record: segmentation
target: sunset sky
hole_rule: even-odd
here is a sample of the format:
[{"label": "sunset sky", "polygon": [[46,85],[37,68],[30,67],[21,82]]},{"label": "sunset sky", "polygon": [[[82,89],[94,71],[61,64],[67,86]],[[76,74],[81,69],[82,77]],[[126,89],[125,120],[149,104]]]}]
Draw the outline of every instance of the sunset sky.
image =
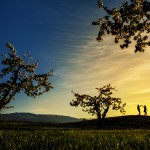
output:
[{"label": "sunset sky", "polygon": [[[97,42],[96,39],[99,28],[91,25],[92,21],[96,21],[100,17],[104,15],[104,12],[97,7],[97,0],[26,0],[0,0],[0,16],[1,20],[0,29],[0,53],[7,53],[8,49],[4,46],[9,41],[18,50],[18,54],[23,55],[24,52],[29,51],[34,60],[40,60],[39,66],[37,70],[38,73],[47,72],[53,68],[54,70],[54,75],[51,79],[54,89],[47,93],[34,99],[26,96],[24,93],[17,94],[15,101],[10,102],[15,108],[6,110],[2,110],[2,113],[23,112],[29,112],[37,114],[54,114],[70,116],[80,118],[91,118],[92,116],[82,111],[81,107],[77,108],[71,107],[69,103],[74,97],[71,91],[77,92],[81,94],[97,95],[96,87],[100,87],[109,84],[109,83],[118,90],[113,95],[121,98],[123,102],[127,103],[126,109],[126,115],[134,115],[138,114],[136,107],[138,104],[143,105],[147,105],[148,109],[148,116],[150,112],[150,47],[147,47],[144,53],[134,53],[134,45],[132,45],[127,49],[121,50],[119,46],[114,43],[114,37],[110,36],[105,36],[102,43]],[[124,0],[104,0],[104,4],[110,7],[120,6]],[[118,111],[109,111],[107,116],[116,116],[121,115]],[[0,68],[4,67],[0,63]],[[3,59],[0,56],[0,61]]]}]

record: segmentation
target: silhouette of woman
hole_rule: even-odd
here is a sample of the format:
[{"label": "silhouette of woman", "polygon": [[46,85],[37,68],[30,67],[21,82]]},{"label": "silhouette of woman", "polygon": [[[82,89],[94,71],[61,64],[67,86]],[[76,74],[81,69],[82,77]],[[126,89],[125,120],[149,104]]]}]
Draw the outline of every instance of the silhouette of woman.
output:
[{"label": "silhouette of woman", "polygon": [[144,107],[144,115],[147,116],[147,108],[145,104]]},{"label": "silhouette of woman", "polygon": [[141,114],[140,110],[140,106],[138,105],[137,104],[137,109],[139,114],[137,115],[140,115]]}]

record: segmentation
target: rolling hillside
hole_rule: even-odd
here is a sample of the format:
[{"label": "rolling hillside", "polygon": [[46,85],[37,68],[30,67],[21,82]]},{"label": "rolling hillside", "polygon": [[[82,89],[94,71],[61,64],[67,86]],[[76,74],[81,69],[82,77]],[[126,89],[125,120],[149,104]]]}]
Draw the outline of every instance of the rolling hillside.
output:
[{"label": "rolling hillside", "polygon": [[[37,130],[45,129],[43,130],[52,129],[98,129],[97,122],[97,120],[96,119],[88,120],[83,120],[70,117],[53,115],[42,115],[28,114],[24,114],[23,116],[27,116],[23,118],[18,120],[13,118],[12,120],[11,120],[7,118],[7,121],[5,120],[2,121],[2,115],[0,115],[1,118],[0,129],[28,129],[32,130],[39,129]],[[122,129],[150,129],[150,116],[146,116],[130,115],[131,116],[126,116],[112,117],[106,118],[104,124],[103,123],[103,128],[104,130],[115,129]],[[15,116],[18,115],[17,117],[18,119],[20,114],[22,116],[21,114],[20,113],[18,114],[11,114],[11,116]]]},{"label": "rolling hillside", "polygon": [[[130,115],[128,116],[124,116],[112,117],[106,118],[103,124],[103,129],[150,129],[150,116],[142,116],[134,115]],[[85,128],[90,129],[90,128],[95,129],[97,128],[97,120],[95,119],[91,120],[84,120],[80,122],[72,123],[68,123],[64,124],[67,126],[67,125],[69,126],[81,128]]]}]

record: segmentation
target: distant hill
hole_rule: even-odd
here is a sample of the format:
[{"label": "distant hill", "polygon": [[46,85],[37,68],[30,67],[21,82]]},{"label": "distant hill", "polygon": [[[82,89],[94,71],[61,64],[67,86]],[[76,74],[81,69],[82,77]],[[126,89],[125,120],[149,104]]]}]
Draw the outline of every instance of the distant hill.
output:
[{"label": "distant hill", "polygon": [[67,116],[56,115],[52,115],[44,114],[46,115],[41,114],[25,113],[11,113],[9,114],[0,114],[0,121],[3,122],[9,121],[10,123],[10,121],[19,122],[41,122],[56,123],[63,123],[74,122],[78,122],[82,120],[80,119],[79,119]]}]

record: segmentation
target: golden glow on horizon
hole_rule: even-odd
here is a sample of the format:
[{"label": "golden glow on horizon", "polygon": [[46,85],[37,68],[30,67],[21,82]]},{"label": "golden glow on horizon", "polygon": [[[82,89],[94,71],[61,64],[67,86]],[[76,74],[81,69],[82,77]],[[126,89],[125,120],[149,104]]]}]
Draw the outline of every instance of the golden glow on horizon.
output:
[{"label": "golden glow on horizon", "polygon": [[[76,92],[89,94],[94,95],[98,93],[95,88],[111,83],[112,86],[116,87],[117,91],[113,95],[121,98],[123,102],[127,103],[126,110],[126,115],[134,115],[138,114],[137,109],[137,104],[146,105],[150,109],[150,49],[148,46],[145,53],[134,53],[134,48],[132,45],[129,49],[121,50],[119,45],[114,44],[111,37],[107,37],[101,44],[94,40],[90,42],[85,46],[77,46],[77,50],[81,53],[76,53],[69,54],[69,58],[68,63],[70,67],[62,67],[62,69],[56,71],[56,74],[62,74],[63,76],[60,86],[63,90],[57,93],[53,94],[48,97],[43,97],[48,103],[34,107],[40,110],[43,110],[38,113],[46,113],[64,115],[73,116],[79,118],[92,118],[92,116],[82,111],[81,107],[77,108],[69,106],[70,101],[74,98],[71,92],[72,90]],[[121,115],[119,111],[113,111],[109,110],[107,117],[112,116],[117,116]],[[49,103],[49,97],[54,100],[54,102],[50,101]],[[38,111],[31,111],[35,113]],[[48,111],[42,111],[46,109]]]},{"label": "golden glow on horizon", "polygon": [[[54,114],[70,116],[80,118],[92,118],[92,116],[85,112],[83,112],[81,107],[78,108],[69,106],[70,101],[75,98],[71,92],[72,91],[77,92],[81,94],[86,93],[86,94],[95,95],[97,94],[96,87],[100,87],[109,83],[119,91],[114,92],[114,96],[121,98],[123,102],[127,103],[126,110],[126,115],[138,115],[137,108],[136,108],[138,104],[142,105],[146,105],[149,111],[150,109],[150,47],[146,48],[145,53],[134,53],[134,48],[132,45],[129,49],[121,50],[119,46],[113,43],[112,37],[106,37],[103,43],[98,43],[93,37],[93,41],[86,43],[86,45],[77,45],[75,53],[70,53],[66,54],[66,60],[68,64],[67,66],[63,66],[60,70],[55,70],[55,75],[61,75],[61,80],[57,86],[51,92],[40,97],[36,98],[36,103],[33,99],[32,104],[26,104],[29,106],[27,111],[38,114]],[[117,116],[121,115],[119,111],[114,111],[110,110],[108,113],[107,117],[113,116]],[[150,114],[148,110],[148,116]]]},{"label": "golden glow on horizon", "polygon": [[[119,45],[114,44],[111,37],[106,37],[103,43],[98,43],[94,40],[88,43],[85,49],[82,48],[79,55],[73,54],[69,62],[71,67],[66,69],[68,74],[63,77],[64,82],[63,82],[62,86],[69,90],[73,90],[73,91],[81,93],[85,93],[93,95],[97,94],[95,88],[105,85],[109,83],[117,89],[119,90],[115,92],[115,96],[122,98],[122,101],[127,103],[126,110],[126,115],[137,114],[136,104],[147,105],[148,109],[150,108],[150,49],[148,46],[144,53],[134,53],[134,47],[131,45],[129,49],[121,50]],[[122,115],[119,112],[111,111],[108,114],[108,116]],[[87,117],[91,117],[91,116],[87,114]],[[65,71],[62,69],[61,72]]]}]

